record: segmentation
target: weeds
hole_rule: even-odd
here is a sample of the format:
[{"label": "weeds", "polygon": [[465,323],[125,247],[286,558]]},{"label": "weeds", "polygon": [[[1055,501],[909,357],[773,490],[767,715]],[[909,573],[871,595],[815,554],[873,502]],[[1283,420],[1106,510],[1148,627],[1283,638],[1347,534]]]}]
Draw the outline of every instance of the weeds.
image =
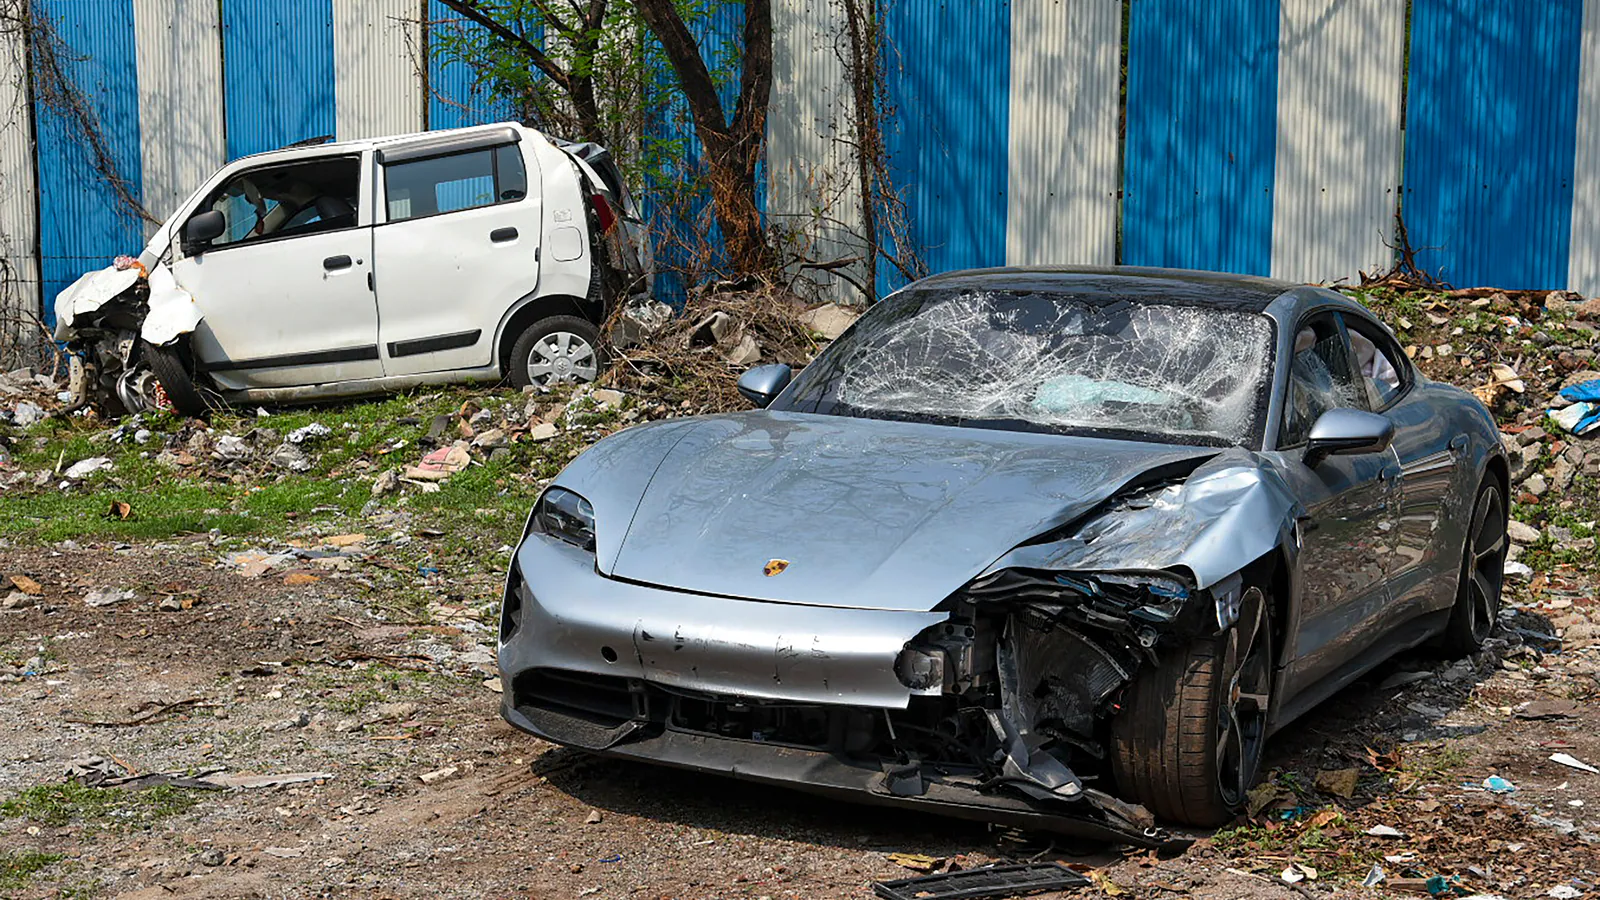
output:
[{"label": "weeds", "polygon": [[32,876],[66,859],[62,854],[31,851],[0,852],[0,890],[20,890],[26,887]]},{"label": "weeds", "polygon": [[24,790],[11,799],[0,803],[0,816],[24,818],[46,826],[58,827],[74,823],[129,829],[145,828],[158,821],[185,812],[199,802],[193,792],[165,785],[139,791],[86,787],[73,781],[59,784],[42,785]]}]

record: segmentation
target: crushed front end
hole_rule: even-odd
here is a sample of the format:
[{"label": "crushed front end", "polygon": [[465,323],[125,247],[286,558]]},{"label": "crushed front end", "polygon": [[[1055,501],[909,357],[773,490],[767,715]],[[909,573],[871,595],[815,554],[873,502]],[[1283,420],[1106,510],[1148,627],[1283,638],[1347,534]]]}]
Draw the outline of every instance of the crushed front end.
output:
[{"label": "crushed front end", "polygon": [[1108,731],[1124,687],[1158,652],[1217,629],[1217,603],[1192,601],[1224,595],[1238,579],[1201,591],[1169,572],[1080,575],[1009,569],[984,574],[930,611],[856,609],[754,601],[686,593],[604,577],[596,571],[593,554],[556,538],[534,532],[518,548],[508,581],[501,625],[502,713],[511,724],[547,740],[619,757],[634,758],[906,808],[934,807],[950,815],[1150,847],[1181,843],[1141,807],[1117,799],[1107,759]]}]

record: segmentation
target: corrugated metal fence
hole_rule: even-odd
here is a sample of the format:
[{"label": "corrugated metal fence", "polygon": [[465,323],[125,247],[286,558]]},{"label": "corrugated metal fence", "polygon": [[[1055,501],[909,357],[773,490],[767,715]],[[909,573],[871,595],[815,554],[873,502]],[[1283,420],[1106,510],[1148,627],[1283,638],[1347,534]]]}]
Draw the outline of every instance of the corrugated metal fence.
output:
[{"label": "corrugated metal fence", "polygon": [[[1347,279],[1390,264],[1394,212],[1403,211],[1420,262],[1455,283],[1600,291],[1600,0],[1005,0],[876,0],[884,16],[885,135],[894,187],[905,201],[908,237],[930,270],[1002,264],[1153,264],[1237,270],[1313,282]],[[131,211],[130,198],[159,219],[224,159],[327,133],[348,138],[507,119],[513,107],[474,88],[470,71],[427,53],[430,28],[465,26],[435,0],[31,0],[62,40],[50,59],[83,89],[84,109],[63,109],[58,96],[27,95],[28,71],[13,34],[0,57],[11,90],[0,102],[0,250],[13,273],[48,298],[82,271],[137,247],[150,224]],[[858,255],[865,249],[858,185],[847,129],[853,106],[843,64],[841,0],[775,0],[775,66],[763,200],[770,224],[791,232],[814,260]],[[693,130],[681,105],[666,103],[642,139],[682,145],[684,160],[644,193],[661,215],[672,217],[661,259],[717,235],[703,197],[664,202],[698,167]],[[695,24],[709,60],[736,60],[743,6],[719,1]],[[855,293],[843,281],[823,275],[823,288],[842,297]],[[904,281],[880,265],[879,291]],[[683,284],[661,278],[667,296],[681,296]],[[97,142],[83,140],[82,120],[92,121]],[[724,102],[731,114],[735,81],[727,79]]]}]

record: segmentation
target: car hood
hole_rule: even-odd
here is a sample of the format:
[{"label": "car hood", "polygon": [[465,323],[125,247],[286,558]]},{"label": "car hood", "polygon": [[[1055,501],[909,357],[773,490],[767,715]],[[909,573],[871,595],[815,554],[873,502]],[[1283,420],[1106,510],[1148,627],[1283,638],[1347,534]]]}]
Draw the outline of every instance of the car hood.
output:
[{"label": "car hood", "polygon": [[[1079,517],[1132,480],[1153,469],[1196,464],[1218,452],[1205,448],[789,413],[757,411],[681,422],[671,440],[633,440],[639,454],[608,454],[611,461],[635,472],[654,470],[650,478],[623,478],[637,488],[631,523],[614,547],[614,561],[602,547],[601,571],[618,578],[694,592],[777,602],[901,610],[929,610],[1014,546]],[[605,516],[623,514],[630,502],[614,495],[596,504],[597,528],[617,534]],[[598,489],[604,478],[591,476],[584,487]],[[630,455],[659,456],[659,463],[648,459],[620,459]]]}]

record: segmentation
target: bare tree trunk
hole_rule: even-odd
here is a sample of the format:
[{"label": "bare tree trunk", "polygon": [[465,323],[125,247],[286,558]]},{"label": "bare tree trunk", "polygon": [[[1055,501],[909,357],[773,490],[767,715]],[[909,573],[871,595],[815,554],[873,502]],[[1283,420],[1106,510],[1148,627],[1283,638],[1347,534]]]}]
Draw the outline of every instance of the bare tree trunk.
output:
[{"label": "bare tree trunk", "polygon": [[864,14],[863,7],[870,9],[875,0],[843,0],[850,48],[850,59],[847,68],[852,90],[853,108],[852,130],[857,164],[858,186],[864,235],[867,245],[867,285],[876,291],[878,260],[880,250],[876,210],[876,192],[873,180],[876,164],[881,154],[881,133],[876,98],[877,73],[876,52],[879,22],[875,9]]},{"label": "bare tree trunk", "polygon": [[761,272],[774,268],[774,256],[767,241],[756,202],[756,175],[764,141],[772,74],[772,24],[770,0],[745,0],[743,66],[738,101],[731,125],[724,115],[716,88],[696,42],[672,0],[638,0],[638,11],[660,43],[677,76],[706,155],[714,212],[724,239],[730,263],[742,271]]}]

